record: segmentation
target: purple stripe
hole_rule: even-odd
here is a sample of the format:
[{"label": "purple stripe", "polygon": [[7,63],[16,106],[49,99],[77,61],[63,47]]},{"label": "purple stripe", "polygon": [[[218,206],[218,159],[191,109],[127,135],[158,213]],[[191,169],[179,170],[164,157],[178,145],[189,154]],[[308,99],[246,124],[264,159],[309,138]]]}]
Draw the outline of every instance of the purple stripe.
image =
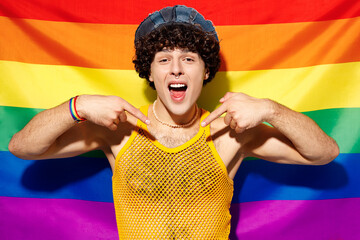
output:
[{"label": "purple stripe", "polygon": [[107,239],[111,240],[118,239],[114,207],[113,203],[97,202],[67,199],[50,199],[28,198],[4,197],[0,197],[0,239],[13,240],[25,239],[30,240],[66,240],[74,240]]},{"label": "purple stripe", "polygon": [[356,240],[360,239],[360,198],[347,198],[345,199],[317,200],[277,200],[250,202],[237,204],[232,204],[231,208],[232,218],[232,229],[230,237],[231,240],[237,239],[252,240],[305,240]]},{"label": "purple stripe", "polygon": [[[232,218],[232,231],[230,239],[263,240],[323,240],[360,240],[360,198],[347,198],[345,199],[317,200],[274,200],[232,204],[231,208]],[[48,240],[46,239],[61,240],[118,239],[114,211],[113,203],[95,202],[80,200],[58,199],[21,198],[11,197],[0,197],[0,239],[12,240],[25,239]]]}]

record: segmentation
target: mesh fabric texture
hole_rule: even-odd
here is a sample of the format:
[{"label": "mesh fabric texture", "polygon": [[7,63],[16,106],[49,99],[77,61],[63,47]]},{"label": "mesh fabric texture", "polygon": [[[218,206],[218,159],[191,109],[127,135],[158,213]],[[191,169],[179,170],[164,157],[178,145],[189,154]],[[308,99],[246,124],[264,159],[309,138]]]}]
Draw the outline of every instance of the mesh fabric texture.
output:
[{"label": "mesh fabric texture", "polygon": [[232,180],[228,176],[225,166],[216,152],[215,148],[209,136],[210,131],[209,125],[205,128],[200,127],[199,132],[188,142],[176,148],[166,148],[150,136],[145,125],[139,121],[137,127],[124,147],[117,157],[113,179],[113,194],[119,235],[119,239],[228,239],[230,228],[230,214],[229,209],[233,192]]}]

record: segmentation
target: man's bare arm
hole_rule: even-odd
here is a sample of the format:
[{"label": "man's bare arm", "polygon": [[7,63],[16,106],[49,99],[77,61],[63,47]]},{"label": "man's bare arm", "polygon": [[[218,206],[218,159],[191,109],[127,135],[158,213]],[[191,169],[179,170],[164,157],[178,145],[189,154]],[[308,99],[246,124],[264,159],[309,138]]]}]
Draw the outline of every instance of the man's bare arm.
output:
[{"label": "man's bare arm", "polygon": [[60,136],[71,128],[75,126],[75,123],[71,116],[69,113],[68,101],[56,107],[43,111],[38,114],[20,131],[13,136],[9,144],[9,151],[18,157],[26,159],[39,159],[46,158],[45,153],[55,142]]},{"label": "man's bare arm", "polygon": [[[315,122],[306,116],[302,114],[289,109],[271,100],[254,98],[242,93],[228,93],[221,99],[222,105],[208,116],[204,121],[203,126],[209,123],[226,112],[224,122],[237,132],[244,151],[247,155],[259,157],[271,161],[283,163],[308,164],[325,164],[333,160],[339,154],[339,150],[338,146],[334,140],[323,132]],[[274,126],[274,128],[262,124],[262,122],[267,122]]]},{"label": "man's bare arm", "polygon": [[73,156],[103,147],[104,142],[101,138],[101,129],[107,128],[111,130],[116,130],[119,123],[127,121],[126,112],[128,112],[144,122],[148,123],[148,118],[137,109],[121,98],[114,96],[83,95],[78,98],[77,105],[79,115],[89,120],[88,121],[77,125],[72,118],[69,111],[69,103],[68,101],[58,106],[39,113],[20,131],[14,135],[9,144],[9,151],[20,158],[29,159],[40,159],[66,157]]}]

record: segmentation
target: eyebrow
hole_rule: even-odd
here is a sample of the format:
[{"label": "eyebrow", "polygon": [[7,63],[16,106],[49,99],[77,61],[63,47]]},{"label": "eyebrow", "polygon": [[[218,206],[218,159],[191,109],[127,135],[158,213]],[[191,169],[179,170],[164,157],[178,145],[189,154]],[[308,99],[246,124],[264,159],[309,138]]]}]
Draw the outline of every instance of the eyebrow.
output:
[{"label": "eyebrow", "polygon": [[[175,51],[170,49],[169,49],[165,48],[160,51],[161,52],[168,52]],[[187,49],[182,49],[180,50],[185,53],[192,52]]]}]

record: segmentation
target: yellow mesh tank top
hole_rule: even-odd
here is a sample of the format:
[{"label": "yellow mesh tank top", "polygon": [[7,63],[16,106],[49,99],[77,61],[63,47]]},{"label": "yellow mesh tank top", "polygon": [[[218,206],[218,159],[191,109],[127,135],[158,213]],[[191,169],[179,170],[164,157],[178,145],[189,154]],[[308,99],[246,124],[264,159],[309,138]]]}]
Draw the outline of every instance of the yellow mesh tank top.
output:
[{"label": "yellow mesh tank top", "polygon": [[[147,126],[138,120],[137,127],[123,148],[117,156],[113,178],[113,194],[119,235],[119,239],[142,239],[199,239],[203,240],[218,239],[228,239],[230,228],[230,214],[229,209],[233,193],[233,181],[228,177],[226,168],[219,156],[210,137],[210,126],[200,128],[196,136],[181,146],[174,148],[165,147],[151,137],[147,130]],[[142,112],[147,115],[148,106],[140,108]],[[209,113],[202,110],[202,120]]]}]

